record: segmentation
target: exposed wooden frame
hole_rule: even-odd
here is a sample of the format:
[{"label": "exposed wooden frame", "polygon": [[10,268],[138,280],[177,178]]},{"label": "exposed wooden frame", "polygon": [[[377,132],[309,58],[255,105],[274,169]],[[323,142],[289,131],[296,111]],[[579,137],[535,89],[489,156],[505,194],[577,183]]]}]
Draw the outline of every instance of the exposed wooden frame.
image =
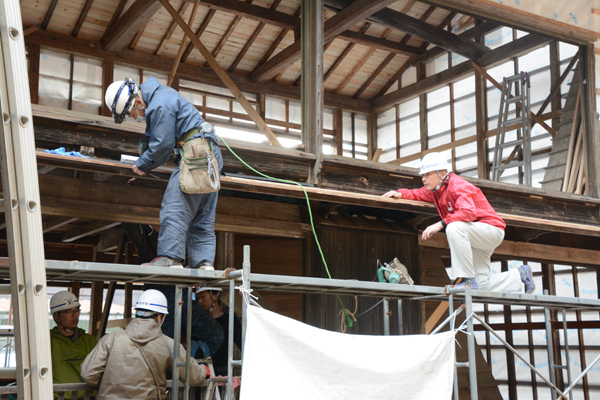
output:
[{"label": "exposed wooden frame", "polygon": [[39,104],[39,77],[40,55],[40,46],[36,44],[29,45],[29,83],[31,103],[35,104]]},{"label": "exposed wooden frame", "polygon": [[[451,82],[455,82],[473,73],[475,69],[469,60],[416,83],[387,94],[376,98],[371,101],[374,111],[378,112],[384,111],[397,103],[407,101],[418,96],[422,93],[433,91]],[[499,64],[512,57],[517,57],[532,51],[545,45],[551,40],[548,38],[533,34],[529,34],[496,49],[487,52],[482,57],[474,62],[482,68],[491,68]]]},{"label": "exposed wooden frame", "polygon": [[141,27],[134,37],[129,46],[130,51],[131,50],[135,50],[136,47],[144,33],[145,30],[149,22],[149,21]]},{"label": "exposed wooden frame", "polygon": [[463,14],[470,15],[486,20],[494,21],[504,25],[525,31],[539,33],[558,40],[569,42],[581,45],[582,44],[592,43],[600,39],[600,34],[595,32],[577,27],[524,11],[488,0],[423,0],[423,2],[459,12]]},{"label": "exposed wooden frame", "polygon": [[41,29],[45,30],[48,26],[52,17],[58,2],[58,0],[52,0],[49,6],[41,25]]},{"label": "exposed wooden frame", "polygon": [[[263,56],[257,65],[254,71],[261,66],[267,62],[273,53],[278,47],[288,33],[292,28],[284,28],[278,35],[273,42],[267,51]],[[301,7],[299,7],[294,14],[295,17],[299,16],[301,11]]]},{"label": "exposed wooden frame", "polygon": [[341,39],[346,40],[352,43],[359,44],[376,49],[387,51],[397,54],[408,55],[408,56],[424,54],[425,50],[419,47],[408,45],[404,42],[397,42],[385,39],[385,37],[378,37],[362,34],[349,30],[339,33],[337,37]]},{"label": "exposed wooden frame", "polygon": [[[175,21],[172,21],[164,36],[159,45],[155,53],[156,56],[160,56],[165,48],[174,32],[178,25]],[[183,2],[178,13],[183,16],[191,3]]]},{"label": "exposed wooden frame", "polygon": [[106,30],[101,42],[103,46],[104,50],[115,53],[120,51],[132,41],[141,28],[145,26],[156,12],[161,9],[161,3],[157,0],[136,0],[120,18],[115,23],[111,28]]},{"label": "exposed wooden frame", "polygon": [[[343,61],[353,48],[355,47],[356,43],[350,42],[346,47],[329,68],[324,75],[324,83],[330,77],[335,70]],[[365,33],[369,28],[372,24],[367,22],[360,29],[359,33]]]},{"label": "exposed wooden frame", "polygon": [[177,22],[208,62],[212,69],[218,76],[251,118],[258,128],[268,139],[274,146],[281,146],[277,138],[251,105],[226,72],[224,71],[202,43],[196,36],[190,28],[168,2],[167,0],[159,0],[165,8]]},{"label": "exposed wooden frame", "polygon": [[[196,32],[196,36],[199,40],[206,29],[212,20],[216,13],[216,10],[210,9]],[[194,48],[194,43],[190,41],[188,45],[181,58],[181,62],[184,63],[192,52]]]},{"label": "exposed wooden frame", "polygon": [[[218,43],[212,52],[212,56],[216,58],[225,45],[227,41],[233,33],[238,25],[242,21],[242,16],[236,15],[223,36],[220,39]],[[253,0],[246,0],[247,3],[251,3]],[[208,66],[208,60],[204,65],[205,67]],[[189,24],[191,27],[191,20]]]},{"label": "exposed wooden frame", "polygon": [[[256,39],[266,25],[266,22],[260,22],[258,26],[255,29],[253,33],[247,41],[230,66],[228,71],[233,73],[238,65],[241,61],[249,49],[254,43]],[[270,9],[274,10],[278,7],[282,0],[276,0],[271,4]]]},{"label": "exposed wooden frame", "polygon": [[106,28],[105,32],[112,28],[119,18],[128,0],[120,0]]},{"label": "exposed wooden frame", "polygon": [[78,34],[85,20],[94,0],[86,0],[86,2],[75,25],[71,34],[72,36],[76,37]]},{"label": "exposed wooden frame", "polygon": [[[384,8],[396,0],[357,0],[325,22],[324,31],[324,42],[328,42],[344,31],[363,20],[367,16]],[[300,58],[301,45],[301,41],[296,41],[259,67],[251,74],[251,78],[256,82],[260,83],[270,79],[286,69]]]}]

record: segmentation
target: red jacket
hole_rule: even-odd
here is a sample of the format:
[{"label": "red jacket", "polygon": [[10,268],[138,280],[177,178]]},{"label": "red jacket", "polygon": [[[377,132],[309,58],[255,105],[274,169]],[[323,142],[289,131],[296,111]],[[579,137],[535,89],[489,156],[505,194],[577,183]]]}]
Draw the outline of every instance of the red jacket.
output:
[{"label": "red jacket", "polygon": [[479,188],[468,182],[464,179],[452,173],[442,185],[440,189],[434,192],[426,190],[425,187],[418,189],[398,189],[397,191],[401,193],[403,199],[424,201],[434,203],[445,225],[447,225],[455,221],[472,222],[483,222],[504,230],[506,225],[491,206]]}]

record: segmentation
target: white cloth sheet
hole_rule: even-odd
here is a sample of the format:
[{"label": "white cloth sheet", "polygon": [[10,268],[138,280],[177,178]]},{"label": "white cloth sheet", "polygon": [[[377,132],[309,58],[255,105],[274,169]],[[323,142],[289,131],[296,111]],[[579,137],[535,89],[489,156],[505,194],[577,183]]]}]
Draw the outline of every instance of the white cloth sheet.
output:
[{"label": "white cloth sheet", "polygon": [[241,400],[266,399],[339,400],[390,399],[414,400],[451,399],[455,354],[454,331],[435,335],[385,336],[350,335],[319,329],[250,305],[248,312],[242,375]]}]

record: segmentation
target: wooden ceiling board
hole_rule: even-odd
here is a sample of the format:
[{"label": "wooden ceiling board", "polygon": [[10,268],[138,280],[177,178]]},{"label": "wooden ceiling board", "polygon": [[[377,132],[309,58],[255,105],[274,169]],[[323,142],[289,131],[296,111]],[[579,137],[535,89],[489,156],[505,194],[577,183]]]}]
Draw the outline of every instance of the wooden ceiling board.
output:
[{"label": "wooden ceiling board", "polygon": [[115,8],[103,7],[98,6],[98,2],[96,0],[92,5],[77,37],[95,41],[100,41],[113,14]]},{"label": "wooden ceiling board", "polygon": [[21,3],[21,11],[23,23],[27,25],[41,26],[51,2],[51,0],[39,0],[34,2],[32,1],[25,1]]},{"label": "wooden ceiling board", "polygon": [[83,6],[84,5],[79,5],[79,1],[75,0],[59,0],[53,13],[47,28],[49,30],[70,35],[77,21]]}]

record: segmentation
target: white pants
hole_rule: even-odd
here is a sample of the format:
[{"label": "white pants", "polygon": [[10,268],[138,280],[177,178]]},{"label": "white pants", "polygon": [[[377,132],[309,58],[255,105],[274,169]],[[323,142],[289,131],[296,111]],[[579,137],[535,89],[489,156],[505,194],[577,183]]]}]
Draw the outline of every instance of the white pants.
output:
[{"label": "white pants", "polygon": [[491,269],[491,256],[496,247],[500,245],[504,237],[504,230],[482,222],[463,222],[457,221],[449,224],[446,228],[446,233],[451,253],[452,275],[456,278],[475,278],[481,290],[508,292],[524,292],[524,285],[521,280],[519,270],[515,269],[502,273],[493,273]]}]

